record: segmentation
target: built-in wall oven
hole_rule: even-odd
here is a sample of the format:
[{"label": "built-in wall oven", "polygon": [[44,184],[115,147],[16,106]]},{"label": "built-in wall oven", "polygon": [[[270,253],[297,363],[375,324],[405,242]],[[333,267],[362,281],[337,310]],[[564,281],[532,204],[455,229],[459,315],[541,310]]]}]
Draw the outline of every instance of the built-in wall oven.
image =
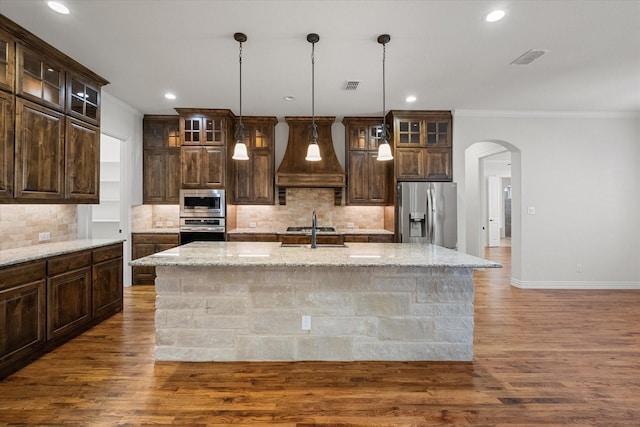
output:
[{"label": "built-in wall oven", "polygon": [[180,192],[180,224],[179,229],[181,245],[197,241],[226,241],[225,195],[225,191],[218,189],[182,189]]}]

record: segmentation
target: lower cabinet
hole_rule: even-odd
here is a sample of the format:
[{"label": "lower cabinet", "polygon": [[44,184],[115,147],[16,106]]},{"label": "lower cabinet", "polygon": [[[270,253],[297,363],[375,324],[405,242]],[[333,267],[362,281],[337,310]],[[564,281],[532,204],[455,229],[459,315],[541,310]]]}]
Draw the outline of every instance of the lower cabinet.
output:
[{"label": "lower cabinet", "polygon": [[346,243],[350,242],[377,243],[393,243],[394,234],[344,234],[344,242]]},{"label": "lower cabinet", "polygon": [[274,233],[227,233],[227,241],[234,242],[279,242],[278,234]]},{"label": "lower cabinet", "polygon": [[[151,255],[155,253],[170,249],[179,245],[179,233],[132,233],[132,259],[136,259]],[[132,285],[147,284],[152,284],[155,279],[155,267],[143,266],[132,267]]]},{"label": "lower cabinet", "polygon": [[95,248],[0,268],[0,380],[8,375],[112,315],[122,310],[122,243]]}]

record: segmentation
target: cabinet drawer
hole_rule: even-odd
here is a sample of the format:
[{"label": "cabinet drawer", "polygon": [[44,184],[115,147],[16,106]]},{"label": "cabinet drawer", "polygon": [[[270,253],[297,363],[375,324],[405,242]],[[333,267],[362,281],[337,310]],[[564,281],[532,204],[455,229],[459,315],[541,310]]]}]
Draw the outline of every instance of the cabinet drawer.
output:
[{"label": "cabinet drawer", "polygon": [[350,242],[360,242],[367,243],[369,240],[367,235],[363,235],[345,234],[344,237],[344,241],[345,243]]},{"label": "cabinet drawer", "polygon": [[179,245],[179,234],[177,233],[166,234],[146,233],[132,233],[132,243],[135,244],[141,243],[160,244],[172,244]]},{"label": "cabinet drawer", "polygon": [[93,264],[108,260],[120,257],[122,256],[122,244],[117,244],[115,245],[107,246],[102,248],[94,249],[92,253],[93,259]]},{"label": "cabinet drawer", "polygon": [[33,282],[44,279],[46,275],[46,265],[44,261],[40,261],[40,262],[26,263],[10,266],[0,269],[0,290],[6,289],[20,285]]},{"label": "cabinet drawer", "polygon": [[47,262],[48,276],[53,276],[91,265],[91,251],[86,251],[84,252],[78,252],[67,255],[64,255],[49,259]]}]

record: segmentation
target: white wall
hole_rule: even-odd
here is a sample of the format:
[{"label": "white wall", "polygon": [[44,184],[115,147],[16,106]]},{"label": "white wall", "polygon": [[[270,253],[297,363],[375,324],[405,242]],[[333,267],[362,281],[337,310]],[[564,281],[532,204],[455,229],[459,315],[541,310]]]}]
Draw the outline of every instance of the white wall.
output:
[{"label": "white wall", "polygon": [[[520,183],[514,170],[513,190],[521,195],[513,198],[514,224],[519,218],[520,230],[514,229],[513,249],[521,263],[519,271],[514,268],[512,283],[525,287],[620,287],[640,287],[640,272],[638,268],[640,257],[640,171],[638,160],[640,156],[640,120],[637,115],[585,113],[581,114],[522,113],[468,111],[456,111],[454,122],[454,181],[468,185],[475,177],[466,177],[465,150],[478,141],[503,141],[516,147],[520,151],[512,161],[513,166],[520,162]],[[468,218],[479,216],[478,205],[473,199],[461,205],[458,217],[462,219],[468,247],[473,248],[475,231],[470,229]],[[535,207],[536,215],[527,215],[527,207]],[[577,272],[577,264],[582,264],[582,272]]]},{"label": "white wall", "polygon": [[[124,235],[129,241],[131,226],[131,206],[142,204],[142,114],[137,110],[109,94],[107,89],[102,91],[101,106],[101,132],[123,141],[123,169],[121,178],[125,183],[124,188],[125,190],[121,196],[121,202],[126,212],[122,225]],[[124,245],[124,286],[131,286],[131,268],[127,265],[131,259],[131,246],[128,240]]]}]

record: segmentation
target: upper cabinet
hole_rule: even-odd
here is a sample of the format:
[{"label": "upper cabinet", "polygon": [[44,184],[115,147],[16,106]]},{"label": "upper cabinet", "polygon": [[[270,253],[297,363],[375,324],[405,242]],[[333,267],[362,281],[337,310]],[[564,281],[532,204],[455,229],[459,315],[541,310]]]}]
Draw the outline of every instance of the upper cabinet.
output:
[{"label": "upper cabinet", "polygon": [[179,128],[179,116],[169,116],[145,115],[143,121],[143,203],[148,204],[179,204],[179,192],[181,181],[181,165],[180,152],[181,142]]},{"label": "upper cabinet", "polygon": [[100,110],[101,88],[107,81],[10,20],[0,14],[0,105],[0,203],[99,203]]},{"label": "upper cabinet", "polygon": [[[249,160],[243,161],[230,160],[231,170],[232,197],[231,204],[274,204],[275,199],[274,194],[274,173],[275,125],[277,121],[277,117],[243,117],[244,134]],[[228,156],[233,154],[233,144],[230,143]]]},{"label": "upper cabinet", "polygon": [[392,126],[393,139],[395,148],[394,152],[395,176],[398,181],[410,180],[441,181],[452,181],[452,116],[450,111],[389,111],[387,119]]},{"label": "upper cabinet", "polygon": [[230,110],[220,109],[197,109],[180,108],[176,109],[180,116],[181,158],[181,188],[225,188],[227,164],[226,151],[227,136],[231,133],[230,128],[234,117]]},{"label": "upper cabinet", "polygon": [[378,147],[382,140],[382,119],[369,117],[346,117],[342,120],[345,127],[345,137],[347,180],[347,205],[385,205],[391,203],[391,190],[393,186],[393,161],[377,161]]},{"label": "upper cabinet", "polygon": [[15,85],[15,79],[14,75],[15,69],[15,40],[11,35],[0,29],[0,89],[13,93]]},{"label": "upper cabinet", "polygon": [[64,106],[65,84],[65,71],[62,65],[44,54],[22,45],[18,44],[16,49],[17,53],[17,60],[16,93],[20,96],[56,110],[63,110]]}]

